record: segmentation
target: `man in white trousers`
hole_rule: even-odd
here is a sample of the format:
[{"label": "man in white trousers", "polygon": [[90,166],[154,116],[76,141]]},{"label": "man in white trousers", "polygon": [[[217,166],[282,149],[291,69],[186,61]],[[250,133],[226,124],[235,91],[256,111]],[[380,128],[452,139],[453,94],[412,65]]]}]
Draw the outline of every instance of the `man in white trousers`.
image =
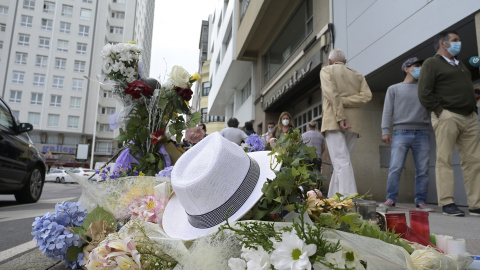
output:
[{"label": "man in white trousers", "polygon": [[356,140],[359,136],[360,132],[360,111],[362,106],[370,101],[372,97],[371,91],[363,75],[345,65],[346,61],[344,52],[336,48],[329,53],[329,65],[322,68],[320,72],[320,77],[323,103],[322,106],[322,124],[321,131],[324,135],[334,169],[330,183],[328,193],[328,197],[332,197],[337,193],[347,196],[352,194],[357,193],[356,183],[351,162],[351,154],[354,148]]}]

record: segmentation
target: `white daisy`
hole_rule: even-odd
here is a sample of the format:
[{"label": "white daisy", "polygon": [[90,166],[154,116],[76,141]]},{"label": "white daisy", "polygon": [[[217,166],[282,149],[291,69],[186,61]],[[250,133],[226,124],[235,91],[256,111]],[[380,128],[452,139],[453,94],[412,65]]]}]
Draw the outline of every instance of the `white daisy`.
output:
[{"label": "white daisy", "polygon": [[275,268],[280,270],[287,269],[298,270],[311,269],[311,264],[308,257],[314,255],[316,251],[316,247],[313,243],[308,245],[293,232],[286,232],[282,234],[282,242],[274,242],[273,246],[275,250],[271,253],[270,260]]},{"label": "white daisy", "polygon": [[252,270],[267,270],[271,269],[271,265],[268,252],[265,251],[262,246],[259,246],[257,250],[248,248],[242,247],[242,252],[241,257],[245,259],[247,262],[247,269]]}]

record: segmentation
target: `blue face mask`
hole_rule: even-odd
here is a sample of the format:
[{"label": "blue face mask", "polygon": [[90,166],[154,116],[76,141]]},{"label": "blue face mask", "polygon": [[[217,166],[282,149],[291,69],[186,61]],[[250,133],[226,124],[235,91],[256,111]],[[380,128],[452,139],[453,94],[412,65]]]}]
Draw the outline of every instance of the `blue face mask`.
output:
[{"label": "blue face mask", "polygon": [[409,73],[416,79],[418,79],[418,78],[420,74],[421,67],[414,67],[414,71]]},{"label": "blue face mask", "polygon": [[268,129],[268,133],[271,133],[272,131],[272,129]]},{"label": "blue face mask", "polygon": [[450,46],[447,50],[452,56],[456,56],[461,50],[461,42],[450,42]]}]

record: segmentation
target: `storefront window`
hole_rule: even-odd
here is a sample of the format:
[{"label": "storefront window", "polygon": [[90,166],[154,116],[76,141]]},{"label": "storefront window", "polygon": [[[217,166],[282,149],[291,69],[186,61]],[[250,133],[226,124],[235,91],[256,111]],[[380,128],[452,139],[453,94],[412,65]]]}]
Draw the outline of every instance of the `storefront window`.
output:
[{"label": "storefront window", "polygon": [[312,0],[304,0],[293,16],[279,35],[274,43],[263,57],[264,79],[264,84],[266,84],[295,51],[298,47],[313,30]]}]

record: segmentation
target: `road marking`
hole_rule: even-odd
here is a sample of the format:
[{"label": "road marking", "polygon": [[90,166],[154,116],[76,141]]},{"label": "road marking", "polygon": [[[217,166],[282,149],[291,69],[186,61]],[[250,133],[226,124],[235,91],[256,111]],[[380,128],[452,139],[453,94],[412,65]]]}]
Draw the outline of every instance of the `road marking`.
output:
[{"label": "road marking", "polygon": [[0,262],[4,261],[19,254],[34,248],[37,246],[36,242],[32,240],[32,241],[22,244],[12,248],[8,249],[4,251],[0,252]]},{"label": "road marking", "polygon": [[[5,207],[0,208],[0,223],[4,222],[29,218],[42,217],[46,212],[55,213],[55,206],[48,210],[42,209],[41,210],[37,209],[26,210],[12,209],[13,208],[17,208],[26,205],[17,205],[13,206]],[[68,198],[62,198],[46,200],[39,201],[36,203],[60,203],[64,201],[77,200],[78,197],[70,197]]]}]

